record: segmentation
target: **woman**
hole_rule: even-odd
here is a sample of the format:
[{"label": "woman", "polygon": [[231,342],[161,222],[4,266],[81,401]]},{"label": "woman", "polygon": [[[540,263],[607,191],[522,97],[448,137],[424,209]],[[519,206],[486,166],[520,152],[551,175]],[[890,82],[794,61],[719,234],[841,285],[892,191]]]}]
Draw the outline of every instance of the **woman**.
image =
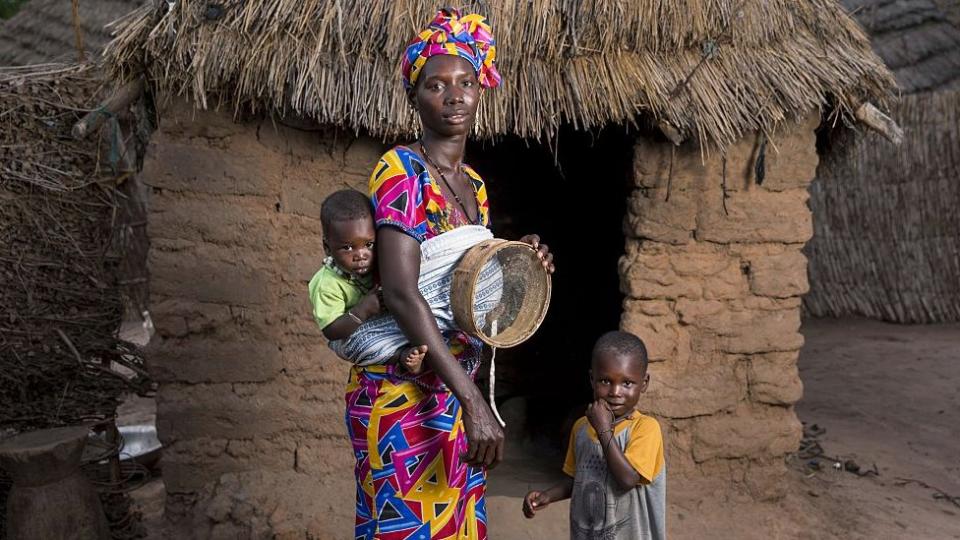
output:
[{"label": "woman", "polygon": [[[371,177],[370,186],[378,230],[377,245],[384,302],[411,343],[427,345],[426,370],[414,378],[391,366],[354,367],[346,396],[346,419],[357,461],[355,472],[357,480],[356,539],[401,539],[486,538],[485,469],[494,467],[503,457],[503,432],[473,379],[480,362],[481,342],[461,332],[441,333],[417,286],[420,267],[420,243],[466,224],[489,226],[489,211],[483,179],[462,162],[466,140],[473,126],[482,88],[495,88],[501,80],[494,65],[496,43],[482,17],[442,9],[433,22],[407,47],[402,64],[403,80],[410,102],[420,116],[423,137],[414,144],[397,146],[382,157]],[[536,247],[546,269],[553,272],[552,255],[535,234],[522,239]]]}]

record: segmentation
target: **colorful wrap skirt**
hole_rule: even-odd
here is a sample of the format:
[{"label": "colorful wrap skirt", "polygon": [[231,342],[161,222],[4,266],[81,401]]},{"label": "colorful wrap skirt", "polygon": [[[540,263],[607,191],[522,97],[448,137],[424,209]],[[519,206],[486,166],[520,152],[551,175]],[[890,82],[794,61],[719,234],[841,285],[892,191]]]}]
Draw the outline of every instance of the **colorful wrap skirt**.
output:
[{"label": "colorful wrap skirt", "polygon": [[[357,481],[355,538],[366,540],[486,539],[485,470],[461,464],[460,457],[467,449],[460,402],[429,369],[417,377],[403,377],[394,366],[353,367],[346,393],[346,423],[356,459],[355,476]],[[457,331],[448,337],[451,351],[473,379],[479,363],[479,343]]]}]

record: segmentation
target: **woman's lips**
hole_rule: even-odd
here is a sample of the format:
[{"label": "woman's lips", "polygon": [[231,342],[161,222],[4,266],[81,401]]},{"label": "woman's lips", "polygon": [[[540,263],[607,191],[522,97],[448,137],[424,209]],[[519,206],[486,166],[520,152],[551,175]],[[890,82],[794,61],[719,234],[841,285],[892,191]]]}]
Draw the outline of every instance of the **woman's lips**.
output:
[{"label": "woman's lips", "polygon": [[462,112],[459,112],[451,114],[445,115],[443,117],[446,122],[453,124],[457,124],[465,122],[467,118],[467,114]]}]

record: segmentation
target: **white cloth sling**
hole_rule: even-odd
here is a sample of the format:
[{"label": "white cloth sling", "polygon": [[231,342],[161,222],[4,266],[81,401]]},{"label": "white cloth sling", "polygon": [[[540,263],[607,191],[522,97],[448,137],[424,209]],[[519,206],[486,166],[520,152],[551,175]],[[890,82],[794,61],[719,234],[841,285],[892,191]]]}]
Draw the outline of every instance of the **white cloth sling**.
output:
[{"label": "white cloth sling", "polygon": [[[469,249],[483,241],[494,238],[492,234],[486,227],[470,225],[460,227],[424,241],[421,245],[421,261],[418,288],[431,310],[441,331],[457,330],[451,305],[451,289],[454,270],[462,257]],[[365,321],[347,338],[330,342],[330,347],[342,358],[359,366],[366,366],[386,363],[401,347],[410,343],[391,314],[385,314]],[[503,287],[503,277],[500,264],[493,258],[482,270],[476,285],[474,303],[475,316],[482,317],[500,303]]]}]

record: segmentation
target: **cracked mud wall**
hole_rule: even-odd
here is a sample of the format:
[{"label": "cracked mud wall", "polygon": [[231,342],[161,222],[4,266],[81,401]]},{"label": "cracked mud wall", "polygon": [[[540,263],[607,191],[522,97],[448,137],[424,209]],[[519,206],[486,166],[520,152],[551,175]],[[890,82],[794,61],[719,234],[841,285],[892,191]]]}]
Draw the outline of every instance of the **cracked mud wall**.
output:
[{"label": "cracked mud wall", "polygon": [[777,133],[771,134],[765,150],[765,176],[758,186],[756,166],[763,140],[759,134],[752,134],[730,149],[725,159],[717,154],[702,156],[697,144],[689,142],[677,148],[641,138],[635,148],[635,186],[625,223],[626,253],[621,260],[621,285],[625,298],[621,327],[642,337],[650,347],[652,382],[644,401],[663,423],[671,472],[682,477],[725,478],[759,498],[774,498],[782,494],[783,457],[797,448],[802,430],[793,408],[803,392],[795,363],[804,338],[799,332],[801,296],[808,290],[806,260],[801,250],[812,235],[812,216],[807,204],[807,189],[818,163],[814,132],[820,117],[814,113],[800,123],[785,122]]},{"label": "cracked mud wall", "polygon": [[334,131],[302,131],[264,120],[235,122],[229,113],[196,111],[182,102],[167,110],[148,150],[142,177],[150,189],[148,231],[150,237],[151,311],[159,337],[148,349],[148,367],[160,384],[158,395],[158,430],[165,449],[162,466],[167,492],[166,517],[190,536],[220,538],[317,535],[336,530],[349,530],[353,522],[353,459],[343,425],[343,392],[349,366],[329,352],[311,316],[305,286],[323,260],[319,206],[327,194],[347,186],[366,191],[367,179],[383,148],[379,142]]}]

